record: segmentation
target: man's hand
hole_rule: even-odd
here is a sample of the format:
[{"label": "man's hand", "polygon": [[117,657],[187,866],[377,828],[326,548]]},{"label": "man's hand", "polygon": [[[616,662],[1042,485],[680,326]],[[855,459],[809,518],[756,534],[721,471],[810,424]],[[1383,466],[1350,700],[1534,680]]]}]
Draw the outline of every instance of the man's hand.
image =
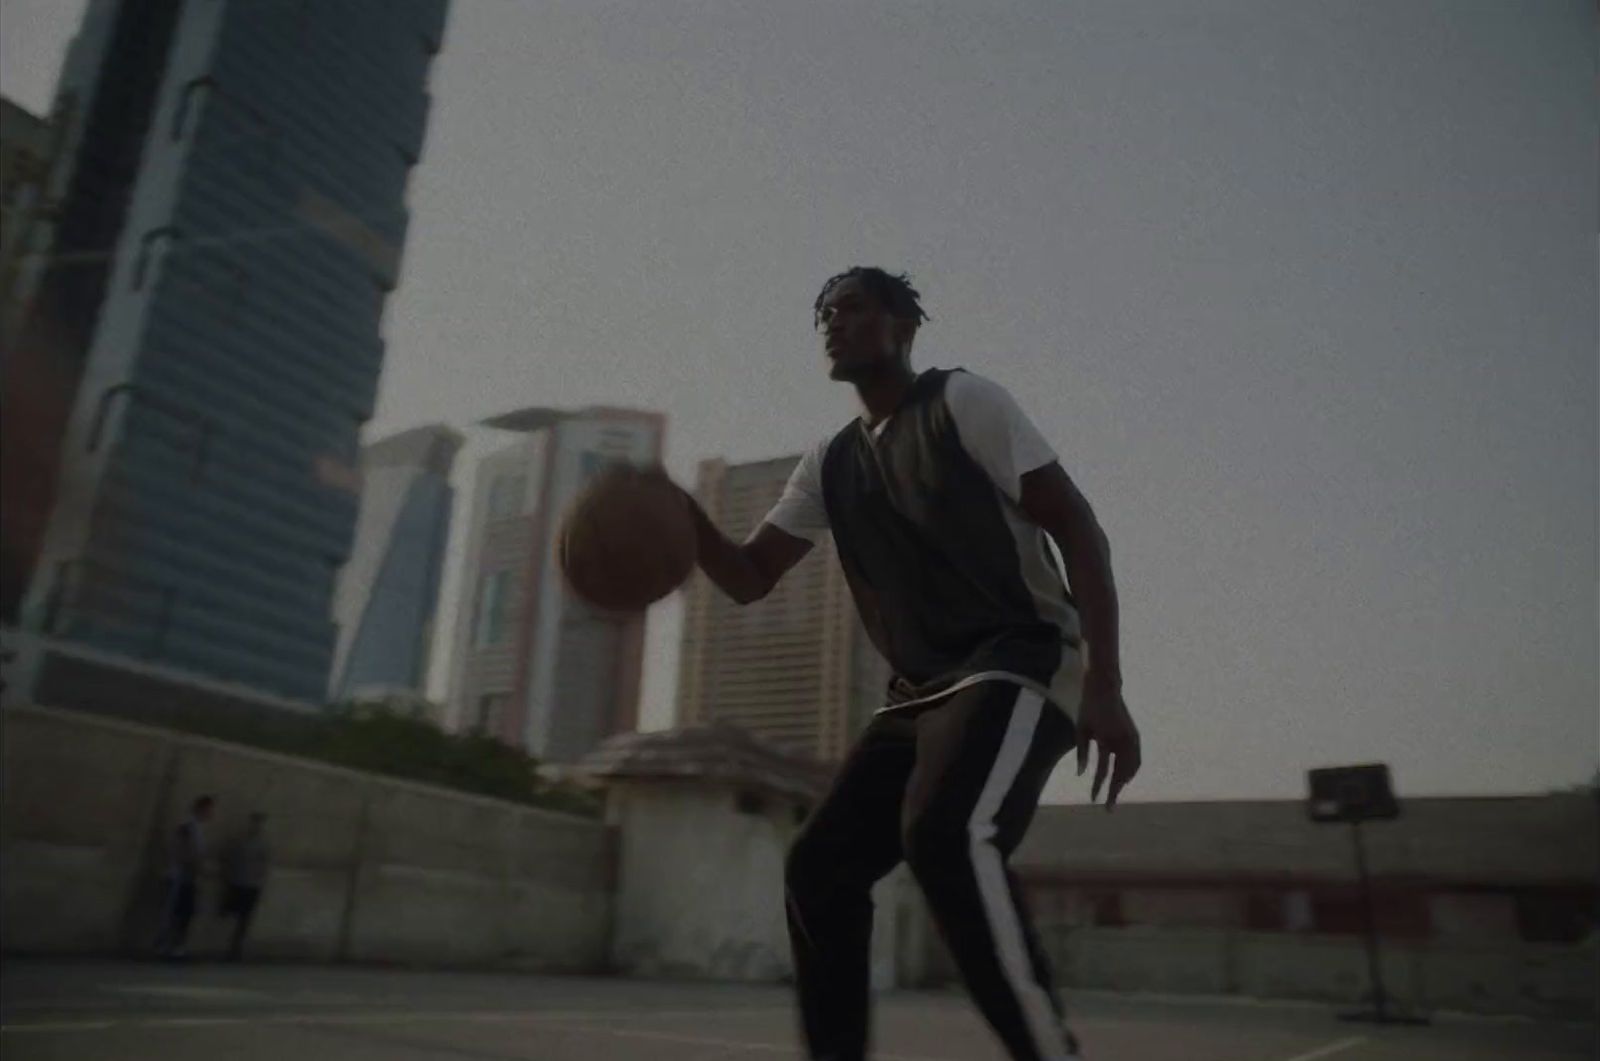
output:
[{"label": "man's hand", "polygon": [[681,496],[695,525],[698,567],[730,598],[738,604],[747,604],[765,597],[782,576],[804,557],[814,546],[809,540],[793,536],[763,520],[744,543],[739,543],[727,538],[716,526],[692,494],[677,484],[659,463],[633,467],[632,473],[644,479],[668,485]]},{"label": "man's hand", "polygon": [[1138,771],[1141,763],[1139,733],[1124,702],[1119,684],[1097,679],[1092,670],[1086,679],[1083,699],[1080,707],[1077,731],[1078,775],[1082,775],[1087,766],[1091,742],[1098,744],[1098,756],[1091,791],[1091,802],[1097,800],[1109,770],[1110,780],[1106,801],[1108,812],[1114,807],[1121,791]]}]

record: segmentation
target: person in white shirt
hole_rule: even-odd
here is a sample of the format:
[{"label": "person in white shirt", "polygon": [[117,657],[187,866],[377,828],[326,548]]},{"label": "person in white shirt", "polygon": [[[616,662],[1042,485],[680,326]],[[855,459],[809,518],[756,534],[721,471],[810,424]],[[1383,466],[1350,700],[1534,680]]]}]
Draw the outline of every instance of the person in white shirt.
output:
[{"label": "person in white shirt", "polygon": [[824,532],[830,533],[863,623],[894,671],[885,699],[792,847],[786,866],[787,907],[803,1033],[812,1058],[862,1061],[869,1041],[868,959],[872,920],[871,885],[903,860],[909,864],[976,1003],[1013,1058],[1061,1060],[1080,1056],[1007,859],[1025,833],[1049,774],[1062,756],[1076,746],[1080,774],[1094,745],[1100,749],[1090,798],[1106,784],[1108,810],[1141,766],[1140,739],[1122,696],[1116,595],[1105,534],[1053,450],[1003,386],[962,370],[911,370],[911,342],[926,315],[907,277],[859,266],[826,281],[813,307],[832,378],[854,386],[864,412],[803,456],[779,502],[745,543],[731,542],[685,492],[697,529],[700,568],[731,598],[743,604],[763,598]]}]

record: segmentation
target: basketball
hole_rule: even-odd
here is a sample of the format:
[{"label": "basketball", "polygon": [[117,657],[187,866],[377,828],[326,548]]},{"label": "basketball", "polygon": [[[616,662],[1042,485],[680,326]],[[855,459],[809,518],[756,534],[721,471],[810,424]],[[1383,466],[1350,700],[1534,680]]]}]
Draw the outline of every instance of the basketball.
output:
[{"label": "basketball", "polygon": [[666,596],[688,579],[696,560],[696,532],[686,498],[671,481],[622,463],[606,468],[569,506],[560,525],[557,557],[569,587],[581,598],[598,608],[615,611],[637,611]]}]

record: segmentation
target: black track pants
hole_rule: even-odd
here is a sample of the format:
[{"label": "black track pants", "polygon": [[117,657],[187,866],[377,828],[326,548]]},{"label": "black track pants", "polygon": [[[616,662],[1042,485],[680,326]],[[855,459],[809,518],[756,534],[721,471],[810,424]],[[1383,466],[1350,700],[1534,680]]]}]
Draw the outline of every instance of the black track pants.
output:
[{"label": "black track pants", "polygon": [[881,713],[869,724],[791,849],[786,868],[788,922],[795,962],[803,1033],[813,1059],[859,1061],[867,1056],[872,886],[903,859],[908,862],[976,1004],[1014,1058],[1043,1061],[1074,1057],[1050,971],[1006,861],[1025,833],[1052,768],[1074,744],[1074,729],[1067,715],[1034,692],[1000,680],[968,687],[915,714]]}]

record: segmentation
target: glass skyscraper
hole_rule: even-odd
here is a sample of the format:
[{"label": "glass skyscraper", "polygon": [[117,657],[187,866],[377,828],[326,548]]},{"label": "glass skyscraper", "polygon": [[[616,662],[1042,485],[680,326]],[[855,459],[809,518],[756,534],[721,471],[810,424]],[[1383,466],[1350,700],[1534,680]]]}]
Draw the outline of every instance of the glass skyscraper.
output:
[{"label": "glass skyscraper", "polygon": [[358,508],[360,427],[371,414],[385,349],[379,323],[387,294],[396,284],[407,225],[406,184],[421,153],[428,109],[427,72],[440,43],[447,0],[92,0],[64,67],[57,110],[71,123],[50,179],[56,219],[30,278],[33,289],[21,336],[7,353],[6,412],[60,404],[53,430],[36,429],[23,441],[60,452],[19,488],[15,499],[37,515],[35,534],[8,533],[7,610],[33,630],[95,648],[297,699],[322,699],[337,638],[331,608],[336,577],[350,550]]},{"label": "glass skyscraper", "polygon": [[435,614],[454,497],[449,480],[454,459],[463,441],[462,434],[440,424],[416,428],[372,443],[363,450],[361,507],[352,555],[339,576],[334,611],[339,630],[328,697],[335,702],[374,694],[409,693],[420,698],[425,691]]}]

